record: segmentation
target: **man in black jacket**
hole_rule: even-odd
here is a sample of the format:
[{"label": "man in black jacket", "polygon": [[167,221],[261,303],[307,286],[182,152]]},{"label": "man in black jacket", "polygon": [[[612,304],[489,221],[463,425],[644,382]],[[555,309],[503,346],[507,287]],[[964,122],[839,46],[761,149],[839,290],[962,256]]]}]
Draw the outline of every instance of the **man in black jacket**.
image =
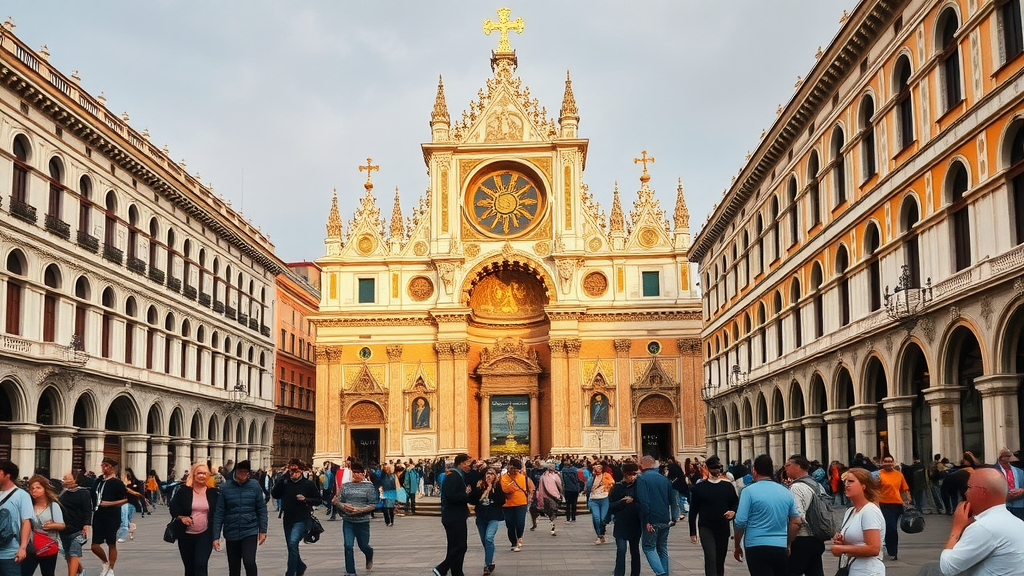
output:
[{"label": "man in black jacket", "polygon": [[724,576],[730,533],[730,520],[734,517],[738,504],[738,496],[732,483],[724,476],[722,463],[717,456],[711,456],[705,461],[710,477],[707,481],[698,482],[691,490],[691,498],[689,522],[691,542],[698,543],[698,530],[704,555],[705,576]]},{"label": "man in black jacket", "polygon": [[470,469],[473,460],[468,454],[462,453],[455,457],[453,469],[445,476],[441,491],[442,523],[447,539],[446,559],[432,569],[434,576],[444,576],[450,571],[453,576],[463,576],[463,564],[468,545],[467,521],[469,514],[467,502],[471,487],[466,484],[465,475]]},{"label": "man in black jacket", "polygon": [[313,481],[303,476],[304,463],[295,457],[288,461],[287,478],[277,483],[272,490],[272,497],[280,501],[283,513],[283,526],[288,552],[287,564],[285,576],[302,576],[308,567],[301,561],[299,546],[308,528],[311,514],[311,507],[319,505],[321,501],[321,495]]},{"label": "man in black jacket", "polygon": [[615,519],[613,531],[617,549],[614,570],[614,576],[625,576],[625,558],[628,546],[631,562],[630,576],[639,576],[641,569],[640,541],[642,534],[639,505],[636,499],[636,480],[638,473],[638,465],[634,462],[627,462],[622,465],[621,470],[624,480],[615,484],[609,495],[609,509]]}]

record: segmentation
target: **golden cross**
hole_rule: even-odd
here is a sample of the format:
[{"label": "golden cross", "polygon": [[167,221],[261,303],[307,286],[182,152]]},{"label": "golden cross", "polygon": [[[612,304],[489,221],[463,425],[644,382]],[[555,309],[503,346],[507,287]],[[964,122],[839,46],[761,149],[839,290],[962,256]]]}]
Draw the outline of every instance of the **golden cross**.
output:
[{"label": "golden cross", "polygon": [[371,181],[371,172],[375,170],[377,171],[381,170],[379,165],[372,165],[372,159],[368,157],[367,160],[367,165],[363,166],[359,166],[359,171],[367,171],[367,182],[370,183]]},{"label": "golden cross", "polygon": [[647,162],[654,163],[656,158],[647,156],[647,151],[643,149],[642,153],[641,158],[634,158],[633,160],[635,164],[639,163],[643,163],[643,171],[645,175],[647,172]]},{"label": "golden cross", "polygon": [[495,22],[490,19],[486,19],[483,24],[483,30],[488,35],[495,30],[500,31],[500,37],[497,52],[512,52],[508,38],[508,31],[513,30],[520,34],[524,31],[524,20],[520,17],[513,21],[508,20],[511,9],[503,7],[498,9],[499,21]]}]

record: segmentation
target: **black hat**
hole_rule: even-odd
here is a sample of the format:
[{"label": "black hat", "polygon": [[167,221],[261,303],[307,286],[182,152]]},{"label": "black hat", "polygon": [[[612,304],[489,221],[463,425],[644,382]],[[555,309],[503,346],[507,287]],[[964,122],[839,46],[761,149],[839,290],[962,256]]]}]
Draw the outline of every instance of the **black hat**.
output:
[{"label": "black hat", "polygon": [[235,465],[235,470],[244,470],[251,471],[251,464],[249,460],[242,460]]},{"label": "black hat", "polygon": [[705,464],[708,469],[722,469],[722,465],[720,459],[716,456],[711,456],[705,460]]}]

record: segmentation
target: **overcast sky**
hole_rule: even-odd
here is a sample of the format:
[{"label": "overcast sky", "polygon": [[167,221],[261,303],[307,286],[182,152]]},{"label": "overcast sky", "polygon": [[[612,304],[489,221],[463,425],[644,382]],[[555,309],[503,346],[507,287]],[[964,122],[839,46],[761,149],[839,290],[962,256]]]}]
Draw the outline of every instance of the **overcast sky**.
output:
[{"label": "overcast sky", "polygon": [[657,160],[649,169],[662,207],[672,213],[677,177],[683,180],[695,235],[764,129],[775,120],[777,106],[792,97],[796,78],[809,72],[818,46],[826,47],[835,36],[843,9],[853,11],[855,0],[597,1],[520,0],[516,2],[444,1],[347,1],[5,0],[0,17],[13,16],[16,35],[35,50],[47,44],[51,62],[68,76],[77,69],[87,92],[106,95],[108,110],[129,113],[134,129],[148,128],[154,144],[169,146],[173,160],[182,161],[272,239],[279,257],[287,261],[314,260],[324,254],[325,225],[332,189],[337,188],[346,230],[366,178],[357,168],[368,156],[382,168],[373,175],[382,216],[390,218],[395,186],[399,187],[406,217],[429,183],[419,144],[430,140],[429,121],[439,75],[443,76],[450,116],[457,121],[490,75],[490,50],[497,46],[497,34],[484,35],[481,23],[504,4],[525,21],[525,33],[509,35],[519,59],[518,74],[556,121],[568,68],[580,114],[579,135],[591,141],[584,180],[607,213],[616,179],[627,214],[637,189],[640,168],[631,161],[645,149]]}]

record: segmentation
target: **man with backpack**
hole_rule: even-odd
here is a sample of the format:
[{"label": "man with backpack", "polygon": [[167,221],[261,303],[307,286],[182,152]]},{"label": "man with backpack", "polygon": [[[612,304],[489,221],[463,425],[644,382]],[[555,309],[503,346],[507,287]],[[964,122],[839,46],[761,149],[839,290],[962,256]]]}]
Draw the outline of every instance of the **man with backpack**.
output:
[{"label": "man with backpack", "polygon": [[812,519],[820,510],[813,509],[820,504],[816,501],[820,496],[822,505],[827,497],[820,485],[809,476],[809,462],[803,455],[795,454],[786,461],[785,472],[792,481],[790,490],[801,518],[800,528],[792,542],[788,563],[788,575],[795,576],[803,574],[809,576],[823,576],[822,555],[825,549],[823,540],[814,534]]},{"label": "man with backpack", "polygon": [[11,461],[2,461],[0,465],[0,576],[20,576],[21,572],[20,564],[27,555],[26,549],[32,528],[31,521],[34,516],[33,504],[28,492],[17,487],[14,482],[19,476],[19,467]]}]

